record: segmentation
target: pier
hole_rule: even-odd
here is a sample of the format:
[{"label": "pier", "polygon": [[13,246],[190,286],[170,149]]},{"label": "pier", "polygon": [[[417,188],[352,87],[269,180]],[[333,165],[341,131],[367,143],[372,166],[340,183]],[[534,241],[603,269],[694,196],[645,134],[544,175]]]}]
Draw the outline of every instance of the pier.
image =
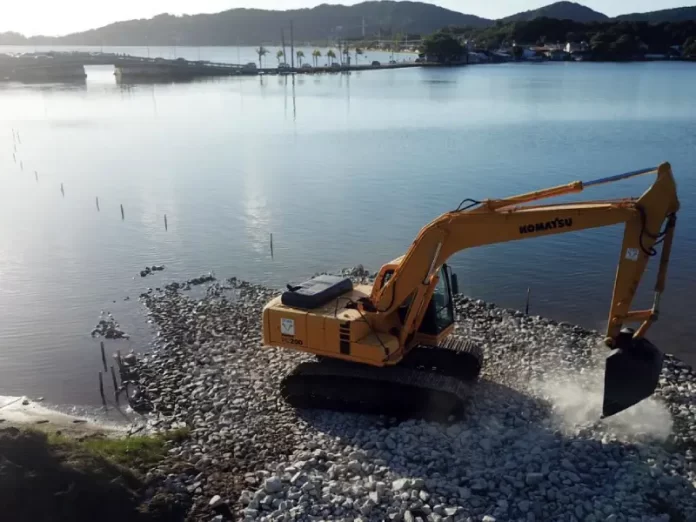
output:
[{"label": "pier", "polygon": [[0,81],[37,82],[58,82],[83,81],[86,77],[85,66],[104,65],[113,65],[117,81],[127,83],[132,82],[162,80],[171,81],[220,76],[249,76],[279,74],[315,74],[388,69],[407,68],[436,65],[416,62],[404,62],[374,65],[370,64],[358,65],[340,65],[336,63],[331,66],[291,68],[260,68],[246,64],[237,64],[186,60],[182,58],[172,59],[140,57],[108,53],[66,52],[50,52],[19,55],[20,56],[0,55]]}]

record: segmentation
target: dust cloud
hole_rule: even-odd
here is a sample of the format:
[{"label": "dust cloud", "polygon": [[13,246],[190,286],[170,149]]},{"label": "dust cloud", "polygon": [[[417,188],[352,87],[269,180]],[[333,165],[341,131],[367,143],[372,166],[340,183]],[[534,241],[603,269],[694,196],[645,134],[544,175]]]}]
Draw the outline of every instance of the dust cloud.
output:
[{"label": "dust cloud", "polygon": [[542,380],[531,383],[531,391],[552,404],[553,420],[563,432],[576,433],[584,429],[590,428],[618,440],[666,440],[672,432],[673,419],[666,405],[653,396],[620,413],[605,419],[600,419],[602,409],[604,381],[604,351],[593,368],[573,373],[568,370],[550,370]]}]

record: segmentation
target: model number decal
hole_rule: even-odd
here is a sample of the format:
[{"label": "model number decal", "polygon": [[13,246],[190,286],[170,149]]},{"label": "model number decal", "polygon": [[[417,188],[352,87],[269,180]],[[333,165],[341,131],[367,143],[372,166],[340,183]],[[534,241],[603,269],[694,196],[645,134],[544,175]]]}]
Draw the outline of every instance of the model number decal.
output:
[{"label": "model number decal", "polygon": [[295,338],[294,337],[282,336],[282,342],[290,344],[302,346],[303,345],[303,341]]}]

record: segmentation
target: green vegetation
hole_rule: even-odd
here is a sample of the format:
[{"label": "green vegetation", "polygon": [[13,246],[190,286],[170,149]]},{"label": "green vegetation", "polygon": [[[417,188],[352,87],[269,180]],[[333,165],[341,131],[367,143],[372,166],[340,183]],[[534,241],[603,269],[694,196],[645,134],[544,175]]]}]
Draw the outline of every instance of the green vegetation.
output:
[{"label": "green vegetation", "polygon": [[302,50],[298,50],[296,53],[296,56],[298,60],[299,66],[300,67],[302,67],[302,63],[305,56],[304,52]]},{"label": "green vegetation", "polygon": [[673,22],[696,20],[696,6],[690,7],[682,7],[643,13],[636,13],[618,16],[615,20],[624,21],[643,21],[652,23]]},{"label": "green vegetation", "polygon": [[319,63],[319,59],[321,58],[322,54],[320,50],[316,49],[312,52],[312,57],[314,62],[314,66],[317,67],[318,67]]},{"label": "green vegetation", "polygon": [[568,19],[579,22],[588,22],[609,20],[609,16],[593,10],[583,5],[574,2],[566,1],[561,1],[537,9],[523,12],[502,19],[503,22],[522,21],[528,21],[543,17],[559,19],[559,20]]},{"label": "green vegetation", "polygon": [[332,64],[333,64],[336,57],[336,54],[333,49],[329,49],[327,52],[327,56],[329,59],[330,66]]},{"label": "green vegetation", "polygon": [[428,60],[435,61],[442,63],[460,62],[464,59],[465,51],[464,47],[451,33],[440,31],[429,36],[423,40],[422,49]]},{"label": "green vegetation", "polygon": [[188,430],[182,430],[165,435],[119,439],[109,439],[92,435],[76,439],[40,431],[10,427],[0,430],[0,503],[3,520],[21,521],[28,520],[46,521],[101,522],[158,522],[183,520],[186,510],[172,495],[159,492],[152,499],[144,496],[146,485],[142,480],[143,473],[160,464],[166,456],[170,445],[188,436]]},{"label": "green vegetation", "polygon": [[260,46],[257,50],[256,48],[256,54],[258,55],[259,59],[259,68],[263,68],[262,58],[269,52],[264,46]]},{"label": "green vegetation", "polygon": [[114,463],[138,470],[146,470],[154,466],[166,457],[168,447],[173,443],[181,442],[189,436],[189,429],[179,429],[168,433],[149,436],[138,436],[123,438],[91,437],[74,438],[52,433],[47,434],[47,443],[68,450],[81,450],[108,459]]},{"label": "green vegetation", "polygon": [[650,24],[646,22],[603,22],[581,23],[570,20],[561,20],[545,18],[539,18],[532,21],[501,23],[487,29],[451,28],[451,34],[474,41],[477,48],[497,48],[501,46],[546,44],[587,42],[593,58],[605,60],[616,60],[631,59],[649,53],[677,53],[671,46],[686,46],[696,34],[696,20],[673,23]]}]

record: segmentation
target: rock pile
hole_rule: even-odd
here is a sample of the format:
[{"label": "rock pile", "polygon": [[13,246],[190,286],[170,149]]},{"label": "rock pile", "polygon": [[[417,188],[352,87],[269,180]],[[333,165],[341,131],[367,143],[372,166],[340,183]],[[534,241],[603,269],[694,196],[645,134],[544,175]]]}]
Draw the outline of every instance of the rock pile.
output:
[{"label": "rock pile", "polygon": [[194,286],[198,286],[216,281],[215,276],[211,273],[200,276],[183,282],[173,282],[165,286],[165,290],[171,292],[175,292],[179,290],[188,291]]},{"label": "rock pile", "polygon": [[154,265],[150,267],[145,267],[145,269],[140,271],[140,275],[141,277],[145,277],[155,272],[160,271],[162,271],[166,268],[162,265]]},{"label": "rock pile", "polygon": [[530,521],[641,521],[696,520],[696,373],[679,361],[668,356],[656,396],[615,417],[600,422],[602,359],[607,349],[600,347],[601,335],[574,326],[495,307],[482,301],[457,298],[458,332],[478,342],[485,349],[485,367],[464,421],[446,425],[414,421],[397,424],[388,419],[320,411],[292,411],[278,394],[279,382],[290,369],[310,356],[261,346],[261,310],[275,291],[232,279],[197,300],[169,288],[165,293],[144,294],[144,301],[159,331],[154,351],[138,362],[140,392],[151,402],[153,427],[160,429],[191,426],[191,438],[171,451],[173,462],[151,471],[173,490],[186,492],[193,497],[192,520],[223,520],[236,516],[252,520]]},{"label": "rock pile", "polygon": [[107,339],[128,339],[129,335],[124,332],[111,313],[102,311],[100,315],[100,320],[92,331],[91,334],[92,337],[103,337]]}]

